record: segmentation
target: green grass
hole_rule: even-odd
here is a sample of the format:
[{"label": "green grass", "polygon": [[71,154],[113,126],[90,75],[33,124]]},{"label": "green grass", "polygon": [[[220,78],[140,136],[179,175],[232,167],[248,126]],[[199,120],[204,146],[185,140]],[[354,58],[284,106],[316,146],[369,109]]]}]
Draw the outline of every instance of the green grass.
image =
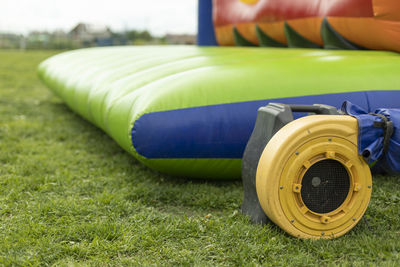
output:
[{"label": "green grass", "polygon": [[56,52],[34,52],[0,51],[0,265],[162,265],[298,265],[341,265],[362,266],[369,264],[392,266],[400,264],[400,177],[374,177],[374,188],[371,202],[365,217],[354,229],[344,236],[335,240],[323,241],[298,240],[289,236],[274,225],[259,226],[251,224],[239,211],[242,198],[241,181],[223,182],[191,181],[164,176],[145,168],[101,131],[71,112],[62,102],[45,88],[36,77],[36,65]]}]

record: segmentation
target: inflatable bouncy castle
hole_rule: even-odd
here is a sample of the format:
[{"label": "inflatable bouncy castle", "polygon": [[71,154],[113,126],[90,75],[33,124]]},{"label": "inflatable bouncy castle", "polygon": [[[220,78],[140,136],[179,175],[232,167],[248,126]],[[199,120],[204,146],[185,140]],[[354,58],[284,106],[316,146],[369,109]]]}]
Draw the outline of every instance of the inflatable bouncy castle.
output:
[{"label": "inflatable bouncy castle", "polygon": [[371,170],[382,173],[400,173],[400,53],[400,1],[393,0],[199,0],[198,46],[159,46],[92,48],[65,52],[44,61],[39,67],[39,76],[70,108],[111,136],[118,144],[144,164],[163,173],[184,177],[220,179],[242,178],[244,190],[242,210],[253,222],[264,223],[271,221],[293,236],[303,238],[334,238],[345,234],[359,222],[368,206],[372,189]]},{"label": "inflatable bouncy castle", "polygon": [[[273,102],[292,104],[324,104],[338,107],[347,99],[368,112],[380,107],[400,108],[400,55],[392,51],[400,51],[400,21],[399,0],[351,0],[347,1],[305,0],[199,0],[199,21],[198,46],[120,47],[82,49],[63,53],[48,59],[39,66],[39,75],[46,85],[65,101],[70,108],[103,130],[127,151],[146,165],[158,171],[176,176],[221,179],[240,177],[242,156],[254,126],[259,108]],[[263,47],[221,47],[234,45]]]}]

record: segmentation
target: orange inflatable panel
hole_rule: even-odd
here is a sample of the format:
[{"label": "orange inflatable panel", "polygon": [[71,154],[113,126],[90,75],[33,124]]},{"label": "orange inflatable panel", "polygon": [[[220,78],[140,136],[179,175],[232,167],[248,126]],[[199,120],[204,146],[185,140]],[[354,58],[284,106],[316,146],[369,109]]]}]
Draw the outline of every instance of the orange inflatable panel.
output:
[{"label": "orange inflatable panel", "polygon": [[213,19],[217,40],[220,45],[261,46],[281,47],[285,46],[294,47],[354,49],[367,49],[400,51],[400,0],[349,0],[345,1],[339,0],[213,0]]}]

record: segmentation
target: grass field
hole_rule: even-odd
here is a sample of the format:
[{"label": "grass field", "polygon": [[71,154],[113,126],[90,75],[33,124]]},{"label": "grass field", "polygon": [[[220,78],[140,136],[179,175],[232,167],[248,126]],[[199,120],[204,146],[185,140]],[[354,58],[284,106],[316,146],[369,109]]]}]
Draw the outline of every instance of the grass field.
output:
[{"label": "grass field", "polygon": [[274,225],[252,225],[239,211],[242,198],[241,181],[213,182],[178,179],[161,175],[144,167],[119,147],[105,134],[72,112],[40,83],[36,75],[36,65],[56,52],[34,52],[0,51],[0,265],[135,265],[158,265],[162,266],[187,265],[231,265],[235,266],[246,265],[334,265],[363,266],[367,264],[389,266],[400,265],[400,177],[374,177],[374,189],[370,205],[363,220],[348,234],[335,240],[323,241],[300,240],[290,237]]}]

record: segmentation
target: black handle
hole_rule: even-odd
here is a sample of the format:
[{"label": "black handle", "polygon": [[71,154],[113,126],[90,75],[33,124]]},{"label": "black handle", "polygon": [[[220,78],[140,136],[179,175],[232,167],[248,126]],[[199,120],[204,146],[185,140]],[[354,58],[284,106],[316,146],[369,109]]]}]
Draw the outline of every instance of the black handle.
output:
[{"label": "black handle", "polygon": [[320,114],[326,114],[326,112],[327,108],[323,106],[319,105],[298,105],[292,104],[287,106],[291,107],[290,108],[292,112],[306,112]]}]

